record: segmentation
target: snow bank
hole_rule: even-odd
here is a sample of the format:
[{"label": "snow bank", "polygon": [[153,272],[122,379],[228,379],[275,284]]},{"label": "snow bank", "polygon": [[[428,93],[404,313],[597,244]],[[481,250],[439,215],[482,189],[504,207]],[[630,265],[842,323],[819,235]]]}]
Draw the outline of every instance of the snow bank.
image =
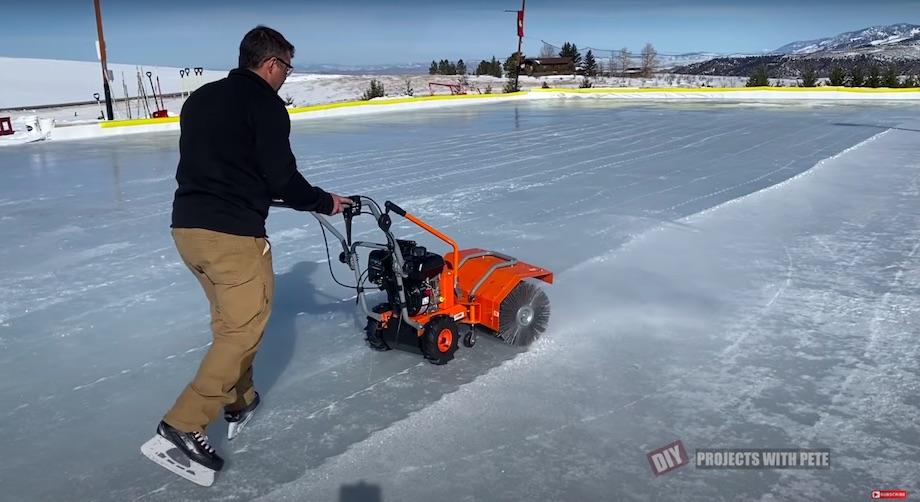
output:
[{"label": "snow bank", "polygon": [[[353,101],[303,107],[288,108],[292,121],[386,112],[416,110],[462,105],[483,104],[489,102],[528,99],[532,97],[527,93],[515,93],[511,94],[497,94],[441,95],[410,98],[398,98],[376,99],[368,101]],[[50,136],[51,140],[77,140],[129,134],[174,131],[179,130],[179,116],[172,116],[163,118],[103,121],[86,124],[67,125],[56,127]]]},{"label": "snow bank", "polygon": [[[800,101],[849,100],[853,101],[876,100],[920,100],[920,89],[885,89],[822,87],[816,88],[768,88],[643,88],[535,89],[525,92],[498,94],[441,95],[431,96],[377,99],[366,101],[350,101],[303,107],[288,108],[293,121],[385,112],[418,110],[451,106],[481,104],[512,100],[573,99],[670,100],[717,100],[753,102],[764,101]],[[54,127],[50,140],[75,140],[127,134],[172,131],[179,129],[179,116],[171,116],[166,118],[103,121]]]}]

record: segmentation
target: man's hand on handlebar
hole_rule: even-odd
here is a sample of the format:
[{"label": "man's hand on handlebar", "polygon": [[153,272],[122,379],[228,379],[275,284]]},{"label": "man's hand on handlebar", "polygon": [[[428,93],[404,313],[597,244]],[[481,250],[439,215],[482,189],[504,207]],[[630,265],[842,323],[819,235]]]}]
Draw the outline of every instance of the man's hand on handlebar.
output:
[{"label": "man's hand on handlebar", "polygon": [[335,194],[329,194],[333,197],[334,206],[331,214],[329,215],[331,216],[339,214],[347,207],[351,206],[353,204],[353,200],[347,197],[343,197]]}]

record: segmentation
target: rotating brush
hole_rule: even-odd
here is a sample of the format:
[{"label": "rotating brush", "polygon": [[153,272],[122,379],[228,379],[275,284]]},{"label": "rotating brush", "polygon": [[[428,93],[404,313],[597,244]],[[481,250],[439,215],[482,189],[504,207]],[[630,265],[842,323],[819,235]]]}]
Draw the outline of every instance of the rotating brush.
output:
[{"label": "rotating brush", "polygon": [[542,289],[530,282],[522,281],[517,284],[500,304],[498,336],[511,345],[525,347],[530,345],[540,337],[547,327],[550,314],[550,306],[548,297]]}]

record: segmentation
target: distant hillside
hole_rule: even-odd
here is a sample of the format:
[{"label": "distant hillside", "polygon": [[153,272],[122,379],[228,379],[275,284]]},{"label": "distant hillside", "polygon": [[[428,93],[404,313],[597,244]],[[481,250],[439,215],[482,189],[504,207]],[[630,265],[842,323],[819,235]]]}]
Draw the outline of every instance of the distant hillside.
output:
[{"label": "distant hillside", "polygon": [[[698,52],[679,54],[657,54],[658,66],[665,71],[671,68],[702,62],[708,61],[720,56],[720,54]],[[636,54],[632,54],[633,65],[637,66],[641,65],[641,58],[637,52]]]},{"label": "distant hillside", "polygon": [[798,55],[850,50],[863,48],[878,47],[914,40],[920,40],[920,25],[906,24],[902,23],[888,26],[875,26],[856,31],[842,33],[837,36],[804,41],[798,41],[787,44],[775,50],[772,54],[779,54]]},{"label": "distant hillside", "polygon": [[794,42],[783,46],[771,55],[715,58],[707,61],[671,68],[672,73],[720,76],[749,76],[761,66],[766,66],[770,78],[797,78],[808,68],[815,70],[819,77],[828,77],[836,65],[845,69],[859,68],[867,72],[874,66],[882,69],[893,68],[901,75],[920,75],[920,25],[899,24],[885,27],[875,27],[822,39]]},{"label": "distant hillside", "polygon": [[883,70],[893,67],[898,75],[920,75],[920,58],[911,60],[895,60],[877,57],[879,55],[859,54],[845,57],[760,56],[754,56],[739,58],[720,58],[701,63],[672,68],[671,73],[713,76],[731,76],[748,77],[762,66],[766,67],[769,78],[799,78],[808,69],[814,70],[819,78],[828,78],[836,66],[848,71],[858,67],[867,75],[873,66]]}]

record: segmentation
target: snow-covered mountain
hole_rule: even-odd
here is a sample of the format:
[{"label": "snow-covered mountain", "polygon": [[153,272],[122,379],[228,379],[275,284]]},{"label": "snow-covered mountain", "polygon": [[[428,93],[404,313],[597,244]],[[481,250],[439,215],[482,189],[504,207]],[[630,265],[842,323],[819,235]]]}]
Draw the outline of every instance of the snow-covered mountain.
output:
[{"label": "snow-covered mountain", "polygon": [[830,37],[789,43],[772,52],[756,56],[730,57],[719,57],[670,69],[673,73],[721,76],[749,76],[761,67],[766,67],[772,78],[798,78],[806,68],[817,72],[819,77],[828,77],[834,68],[841,67],[846,69],[859,68],[868,74],[873,68],[892,69],[899,75],[920,75],[920,25],[902,23],[884,26],[875,26]]},{"label": "snow-covered mountain", "polygon": [[[693,52],[681,54],[658,54],[659,69],[665,71],[707,62],[775,56],[828,57],[846,57],[863,54],[886,59],[917,59],[920,54],[920,25],[903,23],[889,25],[874,26],[829,37],[792,42],[773,51],[757,54],[718,54],[702,52]],[[427,74],[431,61],[374,65],[345,65],[330,63],[314,63],[297,65],[298,70],[313,73],[356,75],[400,75]],[[616,56],[616,54],[595,51],[595,57],[604,60]],[[469,70],[474,71],[479,59],[464,60]],[[638,64],[639,57],[638,52],[632,52],[633,64]],[[582,50],[582,56],[587,52]]]},{"label": "snow-covered mountain", "polygon": [[902,23],[885,26],[873,26],[861,30],[843,33],[836,36],[811,40],[793,42],[776,49],[772,54],[797,55],[856,49],[867,47],[891,45],[915,40],[920,42],[920,25]]}]

